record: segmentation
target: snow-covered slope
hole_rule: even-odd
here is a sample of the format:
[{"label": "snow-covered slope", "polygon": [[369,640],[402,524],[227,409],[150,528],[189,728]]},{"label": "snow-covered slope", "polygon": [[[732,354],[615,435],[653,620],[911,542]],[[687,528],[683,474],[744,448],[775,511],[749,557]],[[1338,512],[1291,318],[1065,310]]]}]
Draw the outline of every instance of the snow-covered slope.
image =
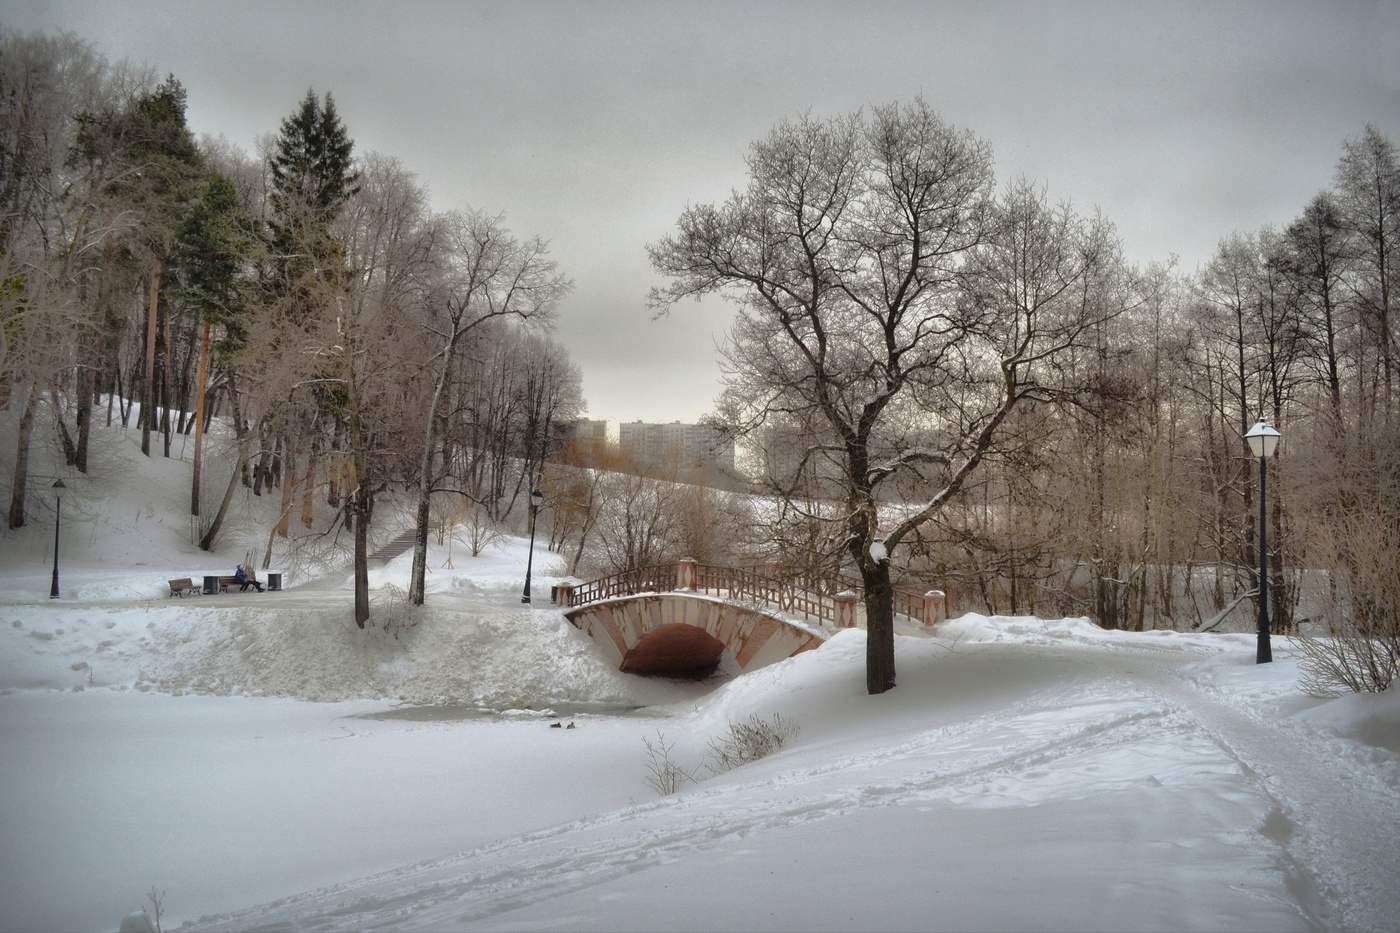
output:
[{"label": "snow-covered slope", "polygon": [[[1298,692],[1296,655],[1278,638],[1274,665],[1255,665],[1249,636],[1105,633],[1084,620],[964,617],[898,643],[899,687],[881,698],[864,695],[864,633],[845,631],[822,648],[745,676],[690,686],[618,674],[554,611],[519,605],[525,542],[511,538],[481,558],[435,548],[427,611],[408,615],[396,590],[407,582],[406,557],[375,570],[376,627],[361,633],[349,620],[348,574],[329,560],[299,565],[288,592],[170,600],[165,578],[229,570],[269,520],[248,502],[227,547],[212,559],[187,545],[175,463],[169,476],[134,468],[98,481],[65,519],[61,600],[48,600],[51,524],[0,540],[0,930],[108,930],[163,890],[164,929],[956,929],[1393,929],[1400,924],[1400,695],[1311,700]],[[715,775],[703,763],[732,723],[780,715],[801,729],[778,753]],[[645,739],[697,777],[673,797],[655,793]],[[550,558],[536,554],[536,592],[547,592]]]}]

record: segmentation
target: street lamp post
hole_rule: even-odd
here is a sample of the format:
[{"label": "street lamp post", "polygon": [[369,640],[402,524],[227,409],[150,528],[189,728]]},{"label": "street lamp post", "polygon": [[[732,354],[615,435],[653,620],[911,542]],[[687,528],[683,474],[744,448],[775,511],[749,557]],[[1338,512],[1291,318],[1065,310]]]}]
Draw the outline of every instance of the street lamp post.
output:
[{"label": "street lamp post", "polygon": [[1260,556],[1258,629],[1256,663],[1267,663],[1272,661],[1268,607],[1268,563],[1266,498],[1267,476],[1267,459],[1274,455],[1281,434],[1264,421],[1259,421],[1246,433],[1245,437],[1253,454],[1260,459],[1260,496],[1259,551]]},{"label": "street lamp post", "polygon": [[55,599],[60,597],[59,582],[59,538],[61,522],[61,491],[67,487],[60,478],[52,484],[55,491],[56,505],[56,510],[54,554],[50,598]]},{"label": "street lamp post", "polygon": [[520,601],[525,604],[531,603],[531,576],[536,518],[544,496],[540,490],[534,489],[530,495],[531,504],[529,516],[530,522],[530,540],[523,594]]}]

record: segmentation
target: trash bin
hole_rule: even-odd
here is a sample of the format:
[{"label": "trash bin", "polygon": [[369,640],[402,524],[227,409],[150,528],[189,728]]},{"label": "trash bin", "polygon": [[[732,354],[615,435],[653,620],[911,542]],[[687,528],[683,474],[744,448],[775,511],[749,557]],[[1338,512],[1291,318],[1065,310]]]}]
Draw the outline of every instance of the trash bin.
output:
[{"label": "trash bin", "polygon": [[203,575],[203,593],[206,595],[217,595],[219,592],[219,575]]},{"label": "trash bin", "polygon": [[267,591],[280,591],[282,588],[282,573],[267,573]]}]

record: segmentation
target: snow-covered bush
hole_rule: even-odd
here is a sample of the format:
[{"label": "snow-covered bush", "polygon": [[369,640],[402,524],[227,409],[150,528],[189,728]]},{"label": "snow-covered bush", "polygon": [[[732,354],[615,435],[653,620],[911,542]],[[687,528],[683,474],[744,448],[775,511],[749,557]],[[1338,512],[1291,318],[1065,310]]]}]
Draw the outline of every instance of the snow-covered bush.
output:
[{"label": "snow-covered bush", "polygon": [[711,774],[718,774],[760,759],[781,748],[799,732],[799,725],[775,713],[771,720],[764,720],[754,714],[747,722],[729,724],[729,733],[721,739],[709,741],[710,761],[707,766]]}]

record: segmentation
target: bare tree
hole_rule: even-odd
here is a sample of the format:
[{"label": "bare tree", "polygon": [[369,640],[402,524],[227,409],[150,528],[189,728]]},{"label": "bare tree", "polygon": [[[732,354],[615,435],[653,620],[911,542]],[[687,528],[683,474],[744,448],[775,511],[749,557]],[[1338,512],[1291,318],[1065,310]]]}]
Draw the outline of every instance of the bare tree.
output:
[{"label": "bare tree", "polygon": [[457,355],[465,337],[490,322],[506,318],[547,325],[556,305],[572,288],[548,256],[546,244],[538,237],[517,241],[504,227],[500,217],[471,211],[446,215],[438,221],[438,262],[440,277],[431,298],[431,316],[424,323],[440,346],[433,360],[434,383],[425,424],[417,475],[416,535],[409,591],[410,602],[421,606],[425,597],[426,558],[431,498],[437,477],[438,439],[449,382],[456,373]]},{"label": "bare tree", "polygon": [[368,620],[368,535],[375,496],[410,470],[408,452],[422,421],[431,421],[421,403],[417,378],[426,364],[429,347],[417,338],[416,320],[421,320],[433,243],[424,225],[424,196],[411,174],[395,159],[372,153],[361,162],[358,185],[335,227],[344,246],[348,273],[343,297],[337,295],[334,343],[316,346],[326,363],[323,382],[334,383],[332,414],[345,425],[344,441],[349,469],[344,515],[354,524],[355,619],[362,628]]},{"label": "bare tree", "polygon": [[596,475],[597,493],[599,499],[594,568],[601,573],[616,573],[651,567],[677,560],[685,555],[680,552],[680,529],[679,498],[683,487],[669,480],[631,473],[602,472]]},{"label": "bare tree", "polygon": [[[104,245],[131,232],[135,222],[104,200],[106,176],[86,173],[70,157],[82,127],[78,116],[116,103],[130,87],[144,87],[143,79],[111,67],[86,44],[72,36],[52,37],[6,32],[0,39],[0,250],[0,405],[21,404],[7,526],[24,525],[29,456],[44,395],[70,463],[85,469],[86,422],[80,413],[78,442],[73,442],[62,419],[63,399],[70,381],[86,379],[98,361],[93,353],[80,352],[79,341],[91,338],[96,306],[104,323],[118,318],[117,296]],[[74,407],[91,414],[84,401],[79,397]]]},{"label": "bare tree", "polygon": [[[653,306],[664,313],[682,299],[720,292],[741,307],[726,350],[728,388],[724,413],[741,433],[759,432],[774,414],[791,416],[810,429],[808,457],[835,455],[843,484],[838,544],[862,581],[868,628],[867,690],[879,694],[895,686],[891,554],[903,540],[947,506],[993,447],[1010,412],[1021,402],[1053,396],[1055,360],[1078,342],[1087,326],[1114,313],[1076,290],[1117,259],[1107,224],[1048,205],[1042,192],[1022,182],[995,199],[989,146],[947,124],[922,101],[876,108],[872,114],[782,123],[750,150],[748,187],[721,206],[692,206],[681,215],[678,232],[649,248],[653,266],[673,281],[652,293]],[[901,478],[911,473],[936,480],[937,491],[883,524],[880,504]]]},{"label": "bare tree", "polygon": [[1394,399],[1395,365],[1394,305],[1400,270],[1400,162],[1393,143],[1369,124],[1360,138],[1345,141],[1343,156],[1337,168],[1340,207],[1353,239],[1357,268],[1354,280],[1354,292],[1379,365],[1383,402],[1381,407],[1388,411]]}]

